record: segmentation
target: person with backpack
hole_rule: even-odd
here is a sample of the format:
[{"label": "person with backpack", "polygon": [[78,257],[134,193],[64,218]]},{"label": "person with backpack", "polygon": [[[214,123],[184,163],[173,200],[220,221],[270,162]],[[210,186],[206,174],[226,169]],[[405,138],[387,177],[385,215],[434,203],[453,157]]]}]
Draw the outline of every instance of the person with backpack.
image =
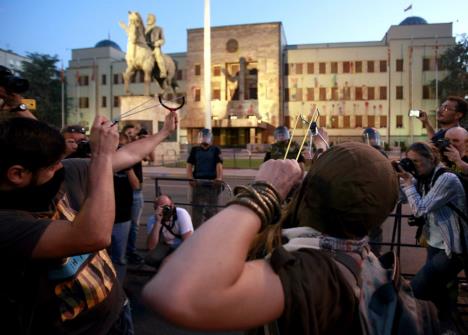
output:
[{"label": "person with backpack", "polygon": [[466,224],[457,212],[457,208],[464,215],[466,215],[466,197],[462,183],[456,175],[446,170],[440,162],[439,150],[431,144],[423,142],[416,142],[410,146],[406,153],[407,158],[411,160],[414,165],[414,176],[401,168],[398,174],[400,178],[401,188],[406,197],[412,213],[417,218],[424,218],[420,240],[421,244],[427,245],[427,257],[426,262],[411,281],[411,285],[417,298],[433,301],[438,309],[442,325],[447,328],[453,328],[452,320],[456,313],[456,307],[458,292],[457,276],[463,268],[463,246],[466,246],[467,236],[460,231],[468,232],[462,227]]},{"label": "person with backpack", "polygon": [[[172,322],[187,328],[203,330],[243,330],[261,327],[269,331],[275,329],[281,334],[384,334],[397,333],[428,334],[437,333],[437,322],[432,304],[419,302],[411,298],[410,289],[406,290],[406,301],[411,301],[414,319],[400,312],[405,309],[397,289],[405,285],[404,280],[396,275],[395,267],[385,268],[369,249],[367,234],[372,227],[382,224],[394,207],[398,198],[398,180],[390,162],[375,149],[362,143],[349,142],[334,146],[322,154],[314,163],[303,181],[300,166],[295,160],[270,160],[261,165],[253,184],[235,188],[235,195],[226,208],[206,222],[198,231],[177,250],[143,290],[143,298],[148,306]],[[282,212],[280,203],[299,182],[300,184],[287,210]],[[405,329],[407,320],[416,321]]]}]

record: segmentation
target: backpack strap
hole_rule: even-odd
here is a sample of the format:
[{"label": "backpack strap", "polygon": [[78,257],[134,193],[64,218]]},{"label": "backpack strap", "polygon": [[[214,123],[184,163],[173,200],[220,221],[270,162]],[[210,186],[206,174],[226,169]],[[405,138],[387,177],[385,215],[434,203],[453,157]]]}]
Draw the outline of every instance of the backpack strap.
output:
[{"label": "backpack strap", "polygon": [[354,257],[347,253],[343,252],[338,252],[334,253],[333,258],[348,269],[354,277],[359,288],[363,287],[362,286],[361,271],[361,265]]}]

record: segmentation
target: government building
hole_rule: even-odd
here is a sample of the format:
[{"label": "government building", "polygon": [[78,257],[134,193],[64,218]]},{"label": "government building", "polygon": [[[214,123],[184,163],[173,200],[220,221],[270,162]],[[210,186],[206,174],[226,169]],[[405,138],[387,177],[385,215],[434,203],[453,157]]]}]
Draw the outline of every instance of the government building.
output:
[{"label": "government building", "polygon": [[[397,146],[415,141],[425,136],[421,123],[408,115],[410,109],[426,110],[435,125],[436,91],[430,84],[435,79],[441,80],[447,74],[438,65],[438,58],[447,49],[455,44],[451,23],[428,23],[420,17],[409,17],[397,25],[392,25],[380,41],[289,45],[286,39],[282,23],[276,22],[211,27],[211,101],[204,101],[203,29],[188,29],[187,34],[187,52],[169,54],[177,64],[176,78],[178,85],[175,97],[186,96],[186,104],[181,114],[181,128],[178,136],[181,143],[196,143],[199,129],[204,127],[204,105],[211,102],[213,134],[215,144],[228,147],[253,147],[272,142],[272,134],[275,127],[283,125],[293,128],[299,115],[309,120],[317,109],[318,125],[326,127],[333,143],[360,139],[364,127],[375,127],[389,146]],[[125,53],[116,43],[105,39],[93,47],[72,50],[72,58],[66,71],[67,85],[67,124],[79,123],[89,128],[96,112],[114,118],[127,111],[120,107],[125,94],[122,73],[126,70]],[[144,95],[143,73],[136,73],[129,88],[133,95]],[[134,115],[132,122],[156,132],[151,121]],[[297,122],[296,136],[301,136],[308,129],[304,122]],[[157,95],[160,90],[157,81],[152,81],[150,92]]]}]

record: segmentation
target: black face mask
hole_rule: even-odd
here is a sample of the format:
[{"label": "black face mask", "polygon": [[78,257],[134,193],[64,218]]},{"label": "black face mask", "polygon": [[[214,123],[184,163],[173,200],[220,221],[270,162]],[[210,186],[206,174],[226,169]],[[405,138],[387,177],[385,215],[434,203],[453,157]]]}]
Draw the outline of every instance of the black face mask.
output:
[{"label": "black face mask", "polygon": [[0,209],[10,209],[23,210],[31,212],[45,212],[50,210],[54,199],[59,191],[65,177],[65,172],[63,167],[62,169],[56,171],[52,179],[43,184],[36,186],[29,186],[22,188],[15,189],[11,191],[4,191],[0,192]]}]

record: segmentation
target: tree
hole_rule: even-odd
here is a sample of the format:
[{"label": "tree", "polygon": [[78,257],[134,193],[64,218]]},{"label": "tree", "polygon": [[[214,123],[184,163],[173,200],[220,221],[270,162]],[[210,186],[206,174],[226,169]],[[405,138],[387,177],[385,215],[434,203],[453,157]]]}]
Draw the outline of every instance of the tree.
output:
[{"label": "tree", "polygon": [[44,54],[34,53],[29,53],[28,56],[32,62],[23,62],[23,69],[19,74],[30,82],[30,89],[25,93],[25,97],[35,99],[36,101],[36,109],[35,113],[38,119],[52,124],[56,126],[61,126],[61,85],[60,72],[55,65],[58,61],[57,56],[52,56]]},{"label": "tree", "polygon": [[[441,55],[439,63],[439,68],[448,71],[448,75],[438,83],[438,97],[439,101],[451,95],[464,97],[464,96],[468,95],[468,36],[464,33],[460,40],[453,46],[447,49],[445,53]],[[434,89],[436,85],[435,80],[431,83]]]}]

